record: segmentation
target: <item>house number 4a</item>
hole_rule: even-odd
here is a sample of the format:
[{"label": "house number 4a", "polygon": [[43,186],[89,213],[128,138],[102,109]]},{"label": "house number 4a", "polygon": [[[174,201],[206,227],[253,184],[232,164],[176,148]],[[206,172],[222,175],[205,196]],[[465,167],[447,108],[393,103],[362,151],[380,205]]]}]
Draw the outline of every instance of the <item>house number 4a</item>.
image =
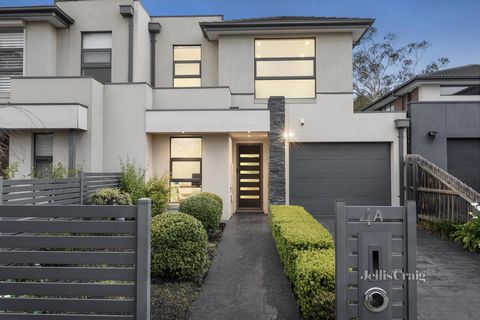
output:
[{"label": "house number 4a", "polygon": [[376,209],[374,215],[370,208],[367,208],[363,214],[360,218],[360,221],[363,222],[367,222],[369,226],[373,222],[383,222],[383,216],[380,210],[378,209]]}]

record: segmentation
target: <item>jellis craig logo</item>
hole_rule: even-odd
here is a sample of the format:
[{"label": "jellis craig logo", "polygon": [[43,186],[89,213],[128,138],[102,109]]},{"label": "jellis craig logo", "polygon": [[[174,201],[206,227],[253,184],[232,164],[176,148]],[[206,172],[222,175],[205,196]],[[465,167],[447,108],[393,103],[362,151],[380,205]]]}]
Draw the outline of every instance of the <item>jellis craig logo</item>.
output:
[{"label": "jellis craig logo", "polygon": [[369,273],[366,269],[363,274],[360,278],[361,280],[380,281],[390,280],[415,281],[425,282],[427,281],[425,272],[419,272],[418,270],[414,273],[407,273],[397,270],[392,272],[388,272],[384,270],[377,270],[373,273]]}]

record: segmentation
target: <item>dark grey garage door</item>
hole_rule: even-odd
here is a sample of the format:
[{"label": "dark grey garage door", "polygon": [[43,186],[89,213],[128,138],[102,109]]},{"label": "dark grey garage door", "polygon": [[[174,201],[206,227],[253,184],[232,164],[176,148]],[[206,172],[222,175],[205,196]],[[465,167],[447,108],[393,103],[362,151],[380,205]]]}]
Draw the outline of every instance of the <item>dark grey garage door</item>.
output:
[{"label": "dark grey garage door", "polygon": [[447,154],[448,172],[456,177],[474,189],[480,192],[480,138],[464,138],[460,139],[447,139]]},{"label": "dark grey garage door", "polygon": [[290,148],[290,204],[303,205],[312,215],[323,215],[334,214],[334,206],[335,200],[344,200],[349,205],[391,205],[390,154],[390,143],[291,143]]}]

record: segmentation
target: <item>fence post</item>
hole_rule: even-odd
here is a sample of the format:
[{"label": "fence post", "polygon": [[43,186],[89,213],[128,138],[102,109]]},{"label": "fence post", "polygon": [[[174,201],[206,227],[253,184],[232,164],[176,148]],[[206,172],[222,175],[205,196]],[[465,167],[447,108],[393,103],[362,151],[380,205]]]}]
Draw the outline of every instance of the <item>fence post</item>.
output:
[{"label": "fence post", "polygon": [[151,200],[147,198],[143,198],[138,200],[137,230],[136,273],[136,319],[141,319],[150,320],[150,276],[151,244]]},{"label": "fence post", "polygon": [[79,197],[80,195],[79,204],[82,205],[83,205],[84,186],[84,173],[83,171],[79,171],[78,173],[80,180],[80,184]]},{"label": "fence post", "polygon": [[0,177],[0,205],[4,204],[3,203],[3,177]]}]

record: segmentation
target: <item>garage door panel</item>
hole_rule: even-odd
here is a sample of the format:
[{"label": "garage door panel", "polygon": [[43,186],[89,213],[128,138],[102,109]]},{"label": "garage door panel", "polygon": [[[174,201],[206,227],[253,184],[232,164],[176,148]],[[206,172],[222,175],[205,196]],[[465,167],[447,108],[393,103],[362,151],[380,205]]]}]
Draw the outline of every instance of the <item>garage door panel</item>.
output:
[{"label": "garage door panel", "polygon": [[391,205],[391,186],[390,143],[304,143],[290,145],[290,170],[289,174],[290,184],[289,194],[290,198],[290,204],[302,205],[310,212],[315,215],[323,215],[334,214],[334,206],[335,200],[344,200],[350,205]]},{"label": "garage door panel", "polygon": [[480,138],[452,138],[447,140],[448,172],[456,177],[474,189],[480,191]]},{"label": "garage door panel", "polygon": [[383,178],[379,179],[373,178],[325,178],[319,179],[315,178],[305,179],[299,179],[295,178],[290,182],[294,185],[302,185],[302,188],[293,188],[290,192],[290,196],[302,196],[302,195],[311,197],[316,196],[342,196],[350,194],[353,194],[357,196],[381,196],[385,197],[390,195],[389,189],[385,189],[384,186],[388,184],[390,180]]},{"label": "garage door panel", "polygon": [[317,178],[332,177],[383,177],[384,173],[390,168],[389,164],[384,160],[377,160],[355,159],[347,160],[343,159],[337,160],[330,160],[321,159],[319,160],[313,159],[307,160],[296,160],[298,165],[299,166],[292,167],[291,175],[297,177],[304,177],[308,178],[313,177]]},{"label": "garage door panel", "polygon": [[353,158],[358,159],[381,159],[386,160],[390,158],[389,144],[356,143],[297,143],[292,145],[290,151],[290,159],[346,159],[348,160]]},{"label": "garage door panel", "polygon": [[377,205],[382,206],[390,206],[390,201],[385,200],[385,197],[321,197],[295,197],[290,199],[291,203],[300,204],[310,213],[314,216],[330,215],[334,214],[335,210],[335,201],[340,200],[350,204],[351,203],[355,205],[366,205],[364,206],[372,205],[373,200]]}]

